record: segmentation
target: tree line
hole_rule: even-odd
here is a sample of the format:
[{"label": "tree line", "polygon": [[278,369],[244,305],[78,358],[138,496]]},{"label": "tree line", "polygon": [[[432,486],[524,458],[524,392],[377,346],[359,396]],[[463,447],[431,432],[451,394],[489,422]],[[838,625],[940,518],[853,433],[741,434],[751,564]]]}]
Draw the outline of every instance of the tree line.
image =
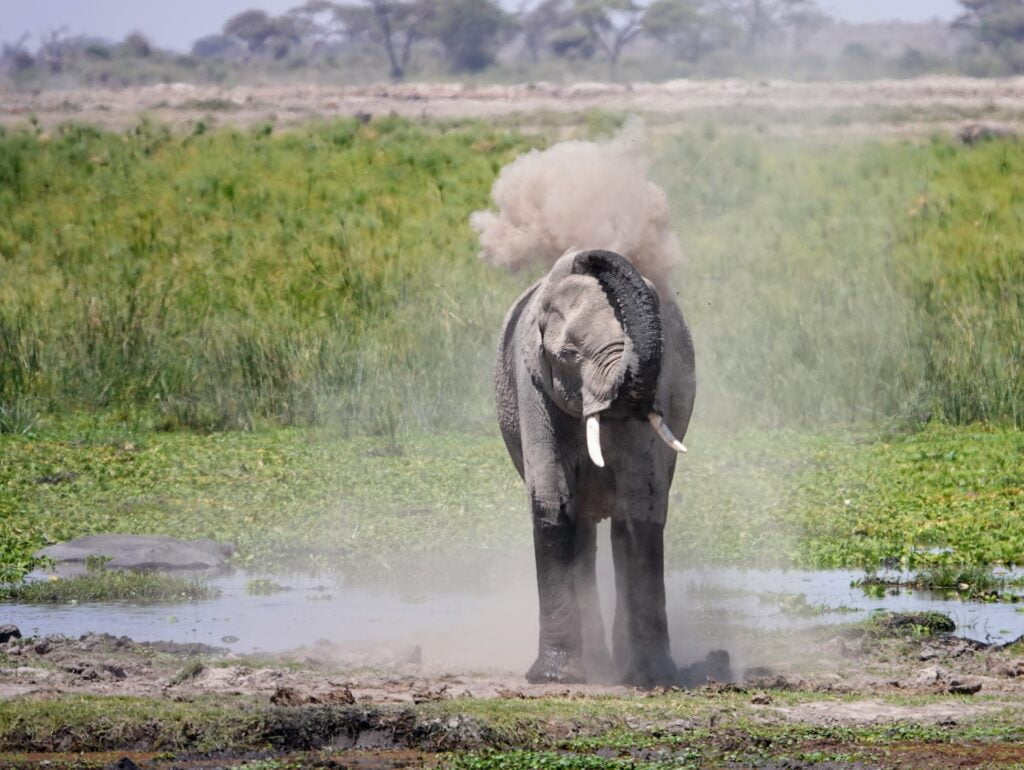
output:
[{"label": "tree line", "polygon": [[[710,58],[727,54],[749,61],[769,51],[785,50],[796,57],[814,35],[835,23],[815,0],[520,0],[515,10],[507,10],[495,0],[309,0],[277,16],[252,8],[228,18],[219,32],[196,39],[188,56],[176,59],[188,67],[204,61],[253,61],[305,63],[329,59],[341,52],[374,52],[370,58],[384,62],[391,80],[406,79],[417,50],[428,49],[453,73],[478,73],[494,65],[501,50],[533,66],[547,60],[603,62],[611,79],[618,79],[625,52],[644,44],[645,55],[695,66]],[[963,12],[950,26],[963,37],[965,54],[996,62],[985,74],[1024,73],[1024,0],[960,0]],[[44,35],[34,53],[25,44],[27,38],[2,46],[0,69],[9,74],[33,69],[56,74],[80,60],[139,60],[161,55],[143,34],[134,33],[117,45],[56,31]],[[904,75],[921,71],[921,53],[910,51]],[[871,55],[854,43],[842,52],[854,59]]]}]

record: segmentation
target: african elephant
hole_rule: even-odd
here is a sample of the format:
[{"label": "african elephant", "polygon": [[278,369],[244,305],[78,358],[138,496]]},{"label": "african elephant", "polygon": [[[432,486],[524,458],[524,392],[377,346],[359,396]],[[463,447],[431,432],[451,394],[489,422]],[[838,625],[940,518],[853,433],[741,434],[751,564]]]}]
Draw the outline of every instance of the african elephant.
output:
[{"label": "african elephant", "polygon": [[[674,683],[678,672],[671,658],[666,615],[663,564],[663,532],[676,458],[692,412],[696,383],[692,341],[679,308],[664,288],[660,291],[624,257],[609,251],[568,252],[509,308],[498,345],[495,380],[499,424],[511,459],[525,483],[531,507],[540,615],[539,653],[526,678],[532,682],[577,682],[616,677],[639,686]],[[608,655],[595,578],[596,524],[610,516],[616,599],[612,638],[614,660]]]}]

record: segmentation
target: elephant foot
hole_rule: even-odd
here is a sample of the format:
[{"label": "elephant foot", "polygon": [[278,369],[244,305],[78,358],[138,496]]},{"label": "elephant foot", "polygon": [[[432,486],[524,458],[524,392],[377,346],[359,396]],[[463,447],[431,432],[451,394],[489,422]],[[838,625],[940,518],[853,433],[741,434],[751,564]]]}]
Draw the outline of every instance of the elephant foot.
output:
[{"label": "elephant foot", "polygon": [[603,643],[596,645],[591,649],[584,648],[584,666],[586,673],[586,682],[593,683],[612,684],[616,682],[616,670],[612,659]]},{"label": "elephant foot", "polygon": [[645,689],[661,686],[668,687],[678,685],[678,669],[670,656],[662,654],[648,657],[633,657],[630,661],[622,678],[622,683]]},{"label": "elephant foot", "polygon": [[584,683],[587,679],[579,654],[560,648],[551,647],[542,650],[526,675],[527,681],[533,684],[546,683]]},{"label": "elephant foot", "polygon": [[722,683],[728,683],[735,680],[731,669],[729,653],[725,650],[713,650],[707,654],[705,659],[679,669],[678,684],[683,687],[688,688],[698,687],[711,681]]}]

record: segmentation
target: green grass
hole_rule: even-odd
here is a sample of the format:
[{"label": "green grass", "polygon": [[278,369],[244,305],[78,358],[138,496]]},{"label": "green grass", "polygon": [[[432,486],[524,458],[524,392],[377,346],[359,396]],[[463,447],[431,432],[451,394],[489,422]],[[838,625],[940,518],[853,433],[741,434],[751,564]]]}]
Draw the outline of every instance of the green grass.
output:
[{"label": "green grass", "polygon": [[0,601],[34,603],[98,602],[103,601],[138,602],[171,602],[190,601],[211,598],[219,592],[198,581],[156,573],[99,569],[77,576],[0,585]]},{"label": "green grass", "polygon": [[[165,429],[221,430],[266,425],[328,424],[357,435],[478,428],[492,421],[488,370],[501,315],[529,279],[483,266],[466,218],[486,205],[497,170],[518,154],[549,139],[473,123],[434,124],[388,119],[313,123],[284,134],[197,125],[185,136],[146,121],[122,134],[69,124],[47,136],[34,127],[0,132],[0,433],[31,432],[58,414],[97,410]],[[1020,427],[1024,415],[1024,264],[1019,245],[1024,235],[1024,144],[993,141],[970,149],[948,143],[779,138],[711,119],[701,128],[674,129],[652,141],[656,176],[666,188],[689,259],[676,280],[695,337],[701,385],[697,419],[775,425],[898,420],[912,425],[928,417],[957,424],[983,421]],[[597,113],[572,130],[579,136],[613,128],[622,117]]]},{"label": "green grass", "polygon": [[[266,569],[327,570],[358,578],[414,577],[463,558],[495,567],[530,563],[527,498],[496,434],[404,435],[398,452],[385,437],[348,437],[330,429],[283,428],[209,434],[144,430],[92,419],[78,419],[44,435],[0,437],[0,562],[10,578],[31,567],[31,552],[46,544],[96,532],[146,533],[234,541],[239,566]],[[724,432],[711,426],[695,427],[670,498],[667,557],[674,567],[716,564],[821,567],[877,567],[883,558],[896,559],[912,570],[940,564],[1024,563],[1024,535],[1016,521],[1024,500],[1024,435],[1012,429],[933,427],[913,434],[771,431]],[[38,483],[63,471],[78,475],[62,484]]]}]

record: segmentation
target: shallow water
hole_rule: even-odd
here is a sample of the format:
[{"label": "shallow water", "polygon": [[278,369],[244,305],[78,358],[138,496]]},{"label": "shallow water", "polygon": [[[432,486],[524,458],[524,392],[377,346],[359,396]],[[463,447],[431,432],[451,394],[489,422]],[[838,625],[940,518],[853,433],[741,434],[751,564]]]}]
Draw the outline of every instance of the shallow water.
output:
[{"label": "shallow water", "polygon": [[[0,623],[15,623],[25,634],[77,636],[89,632],[104,632],[144,641],[201,642],[243,652],[280,652],[325,639],[337,644],[397,649],[413,643],[422,646],[424,660],[472,666],[527,667],[536,647],[536,600],[528,573],[488,591],[430,592],[417,597],[394,591],[345,586],[323,577],[265,576],[291,589],[263,596],[248,594],[245,585],[256,576],[237,573],[208,581],[223,592],[215,599],[187,603],[157,604],[96,603],[64,605],[0,605]],[[925,592],[904,592],[875,599],[850,584],[864,574],[851,571],[826,571],[713,569],[676,571],[666,577],[673,646],[680,661],[691,660],[716,647],[729,647],[739,635],[857,621],[877,610],[904,611],[936,610],[950,615],[957,624],[957,635],[992,643],[1005,643],[1024,635],[1024,615],[1015,604],[966,603]],[[611,579],[604,573],[601,584],[607,618],[611,618]]]}]

